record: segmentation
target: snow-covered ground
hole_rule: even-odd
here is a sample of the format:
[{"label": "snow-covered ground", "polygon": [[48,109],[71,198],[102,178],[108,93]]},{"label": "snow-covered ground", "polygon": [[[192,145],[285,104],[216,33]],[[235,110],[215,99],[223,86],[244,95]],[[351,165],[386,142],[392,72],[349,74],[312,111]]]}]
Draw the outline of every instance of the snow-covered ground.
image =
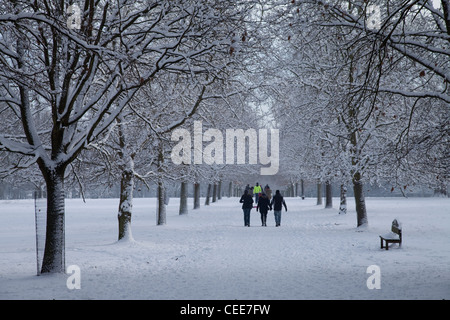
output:
[{"label": "snow-covered ground", "polygon": [[[316,206],[315,199],[286,198],[288,212],[283,211],[281,227],[275,227],[273,211],[269,212],[267,227],[261,227],[259,215],[253,208],[251,215],[251,228],[244,227],[241,206],[236,198],[225,198],[182,216],[178,216],[178,199],[172,198],[167,209],[167,225],[156,226],[155,199],[135,199],[132,226],[133,240],[117,243],[117,199],[92,199],[84,203],[78,199],[67,199],[66,204],[66,266],[74,265],[79,266],[81,289],[69,289],[66,284],[69,274],[36,276],[34,204],[32,200],[0,201],[0,299],[139,299],[192,300],[215,299],[261,300],[338,299],[450,299],[450,198],[367,198],[369,227],[363,231],[356,229],[356,216],[353,199],[348,199],[348,215],[338,215],[338,199],[334,199],[334,209]],[[400,249],[395,243],[388,251],[380,249],[379,235],[388,232],[395,217],[403,224],[403,244]],[[373,275],[366,272],[370,265],[378,265],[380,273],[380,289],[369,289],[366,281]]]}]

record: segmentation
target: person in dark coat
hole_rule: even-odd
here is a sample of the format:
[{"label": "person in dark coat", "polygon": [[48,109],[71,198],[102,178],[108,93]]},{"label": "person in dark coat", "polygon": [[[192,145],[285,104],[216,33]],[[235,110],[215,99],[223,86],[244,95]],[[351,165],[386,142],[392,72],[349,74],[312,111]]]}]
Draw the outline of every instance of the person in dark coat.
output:
[{"label": "person in dark coat", "polygon": [[259,211],[261,215],[262,226],[266,226],[266,222],[268,210],[272,210],[270,203],[270,201],[265,193],[262,193],[258,200],[256,211],[260,210]]},{"label": "person in dark coat", "polygon": [[253,198],[248,192],[248,190],[245,190],[243,195],[242,195],[240,199],[240,203],[243,203],[242,207],[244,215],[244,225],[248,227],[250,227],[250,212],[253,207]]},{"label": "person in dark coat", "polygon": [[276,225],[277,227],[280,226],[281,222],[281,214],[282,206],[284,206],[286,211],[287,211],[287,207],[283,197],[281,195],[279,190],[276,190],[276,192],[271,201],[270,206],[273,207],[275,218]]},{"label": "person in dark coat", "polygon": [[269,200],[270,201],[272,197],[272,191],[267,183],[265,187],[264,186],[264,191],[266,195]]}]

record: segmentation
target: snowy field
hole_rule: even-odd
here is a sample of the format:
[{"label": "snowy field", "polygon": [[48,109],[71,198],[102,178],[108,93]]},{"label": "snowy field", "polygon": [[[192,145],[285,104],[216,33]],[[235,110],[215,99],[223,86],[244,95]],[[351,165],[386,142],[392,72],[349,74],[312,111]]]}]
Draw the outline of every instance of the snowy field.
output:
[{"label": "snowy field", "polygon": [[[235,300],[368,299],[450,299],[450,198],[366,198],[370,226],[362,231],[356,229],[356,216],[353,199],[348,199],[348,215],[338,215],[338,199],[334,199],[334,209],[327,209],[315,205],[315,199],[286,198],[288,212],[283,211],[281,227],[274,227],[273,210],[268,214],[268,227],[261,227],[259,215],[253,208],[251,215],[251,228],[244,227],[241,206],[236,198],[224,198],[208,206],[204,206],[183,216],[178,216],[178,199],[172,198],[167,209],[167,225],[156,226],[155,199],[135,199],[132,226],[133,240],[117,243],[117,199],[86,200],[70,199],[66,200],[66,266],[77,265],[80,269],[81,288],[69,290],[66,283],[69,276],[64,274],[36,276],[34,204],[32,200],[0,201],[0,299],[94,299]],[[388,251],[380,249],[379,235],[388,232],[395,217],[403,224],[403,246],[393,244]],[[380,271],[380,289],[369,289],[367,267],[377,265]]]}]

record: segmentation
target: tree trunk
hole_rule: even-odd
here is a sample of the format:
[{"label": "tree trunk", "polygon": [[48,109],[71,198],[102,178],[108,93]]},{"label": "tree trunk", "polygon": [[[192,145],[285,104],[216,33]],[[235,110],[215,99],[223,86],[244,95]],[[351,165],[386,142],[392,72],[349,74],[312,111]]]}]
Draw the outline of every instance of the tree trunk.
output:
[{"label": "tree trunk", "polygon": [[355,201],[357,217],[357,227],[363,227],[368,225],[367,212],[366,213],[365,199],[363,189],[363,184],[361,180],[360,181],[361,177],[359,172],[356,172],[353,178],[353,185]]},{"label": "tree trunk", "polygon": [[133,160],[129,158],[127,166],[122,171],[120,194],[120,200],[119,204],[118,217],[119,231],[118,240],[127,239],[132,239],[131,228],[132,207],[133,203],[134,174],[134,168]]},{"label": "tree trunk", "polygon": [[157,225],[162,225],[166,224],[166,191],[163,180],[164,172],[163,163],[164,165],[164,158],[162,142],[158,140],[158,169],[157,192]]},{"label": "tree trunk", "polygon": [[340,201],[339,214],[346,214],[347,212],[347,203],[346,198],[347,188],[343,185],[341,185],[340,190]]},{"label": "tree trunk", "polygon": [[303,200],[305,199],[304,190],[304,181],[305,180],[301,179],[301,196]]},{"label": "tree trunk", "polygon": [[215,182],[213,186],[213,192],[212,201],[214,204],[217,200],[217,185]]},{"label": "tree trunk", "polygon": [[118,154],[120,159],[119,162],[119,167],[122,171],[120,189],[120,198],[118,212],[118,227],[119,229],[118,240],[126,239],[128,240],[132,239],[131,227],[134,181],[134,157],[128,148],[128,144],[126,132],[126,128],[123,124],[125,121],[122,116],[118,116],[116,120],[118,124],[119,150]]},{"label": "tree trunk", "polygon": [[[350,141],[352,146],[351,150],[352,156],[352,166],[355,170],[352,177],[353,187],[356,207],[357,217],[357,227],[365,226],[368,224],[367,215],[363,190],[363,184],[361,180],[361,173],[358,168],[361,151],[360,147],[358,143],[358,138],[357,134],[358,130],[358,115],[359,109],[350,103],[348,106],[349,118],[349,122],[352,124],[348,126]],[[354,70],[353,65],[353,57],[351,57],[349,72],[349,81],[352,85],[354,80],[353,73]]]},{"label": "tree trunk", "polygon": [[209,205],[210,203],[211,186],[211,184],[208,184],[207,192],[205,201],[205,205]]},{"label": "tree trunk", "polygon": [[65,273],[65,226],[64,222],[65,216],[64,176],[65,168],[60,168],[58,169],[50,169],[43,173],[46,181],[47,191],[47,210],[46,233],[45,247],[41,271],[41,273]]},{"label": "tree trunk", "polygon": [[188,213],[187,202],[188,193],[187,182],[181,182],[180,199],[180,203],[179,214],[181,215],[186,214]]},{"label": "tree trunk", "polygon": [[231,180],[229,183],[228,192],[228,198],[232,197],[233,196],[232,193],[233,188]]},{"label": "tree trunk", "polygon": [[322,205],[322,183],[319,181],[317,184],[317,205]]},{"label": "tree trunk", "polygon": [[325,208],[331,208],[333,207],[332,202],[332,186],[330,182],[328,180],[326,183],[326,201]]},{"label": "tree trunk", "polygon": [[165,225],[166,223],[166,212],[165,195],[166,191],[164,185],[164,184],[161,179],[159,179],[158,184],[157,209],[157,225]]},{"label": "tree trunk", "polygon": [[194,186],[194,205],[193,209],[199,209],[200,207],[200,185],[199,183],[195,183]]},{"label": "tree trunk", "polygon": [[221,200],[222,196],[222,181],[219,181],[218,186],[217,199],[220,200]]}]

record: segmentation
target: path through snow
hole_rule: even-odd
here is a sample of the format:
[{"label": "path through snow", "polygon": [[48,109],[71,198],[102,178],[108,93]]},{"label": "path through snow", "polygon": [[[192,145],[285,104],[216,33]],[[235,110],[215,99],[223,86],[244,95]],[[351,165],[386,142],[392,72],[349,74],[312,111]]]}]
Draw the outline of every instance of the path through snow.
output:
[{"label": "path through snow", "polygon": [[[89,199],[86,204],[77,199],[67,199],[66,204],[66,265],[78,265],[81,271],[81,290],[69,290],[66,285],[67,275],[36,276],[34,221],[33,201],[27,200],[0,201],[0,299],[192,299],[287,300],[310,299],[450,299],[450,199],[434,198],[367,198],[369,227],[361,232],[356,227],[356,216],[351,198],[347,215],[338,215],[338,199],[333,199],[336,208],[326,209],[315,205],[315,199],[286,198],[289,212],[282,212],[282,227],[276,228],[272,211],[268,213],[268,227],[261,227],[259,213],[252,209],[250,229],[243,226],[243,217],[238,198],[225,198],[182,216],[178,216],[178,199],[172,198],[167,209],[167,225],[156,226],[155,199],[135,199],[132,226],[133,241],[117,243],[117,199]],[[403,222],[404,242],[400,249],[394,244],[389,251],[381,250],[378,235],[388,231],[394,217]],[[381,289],[368,290],[366,283],[370,274],[365,272],[370,265],[379,265],[381,273]]]}]

